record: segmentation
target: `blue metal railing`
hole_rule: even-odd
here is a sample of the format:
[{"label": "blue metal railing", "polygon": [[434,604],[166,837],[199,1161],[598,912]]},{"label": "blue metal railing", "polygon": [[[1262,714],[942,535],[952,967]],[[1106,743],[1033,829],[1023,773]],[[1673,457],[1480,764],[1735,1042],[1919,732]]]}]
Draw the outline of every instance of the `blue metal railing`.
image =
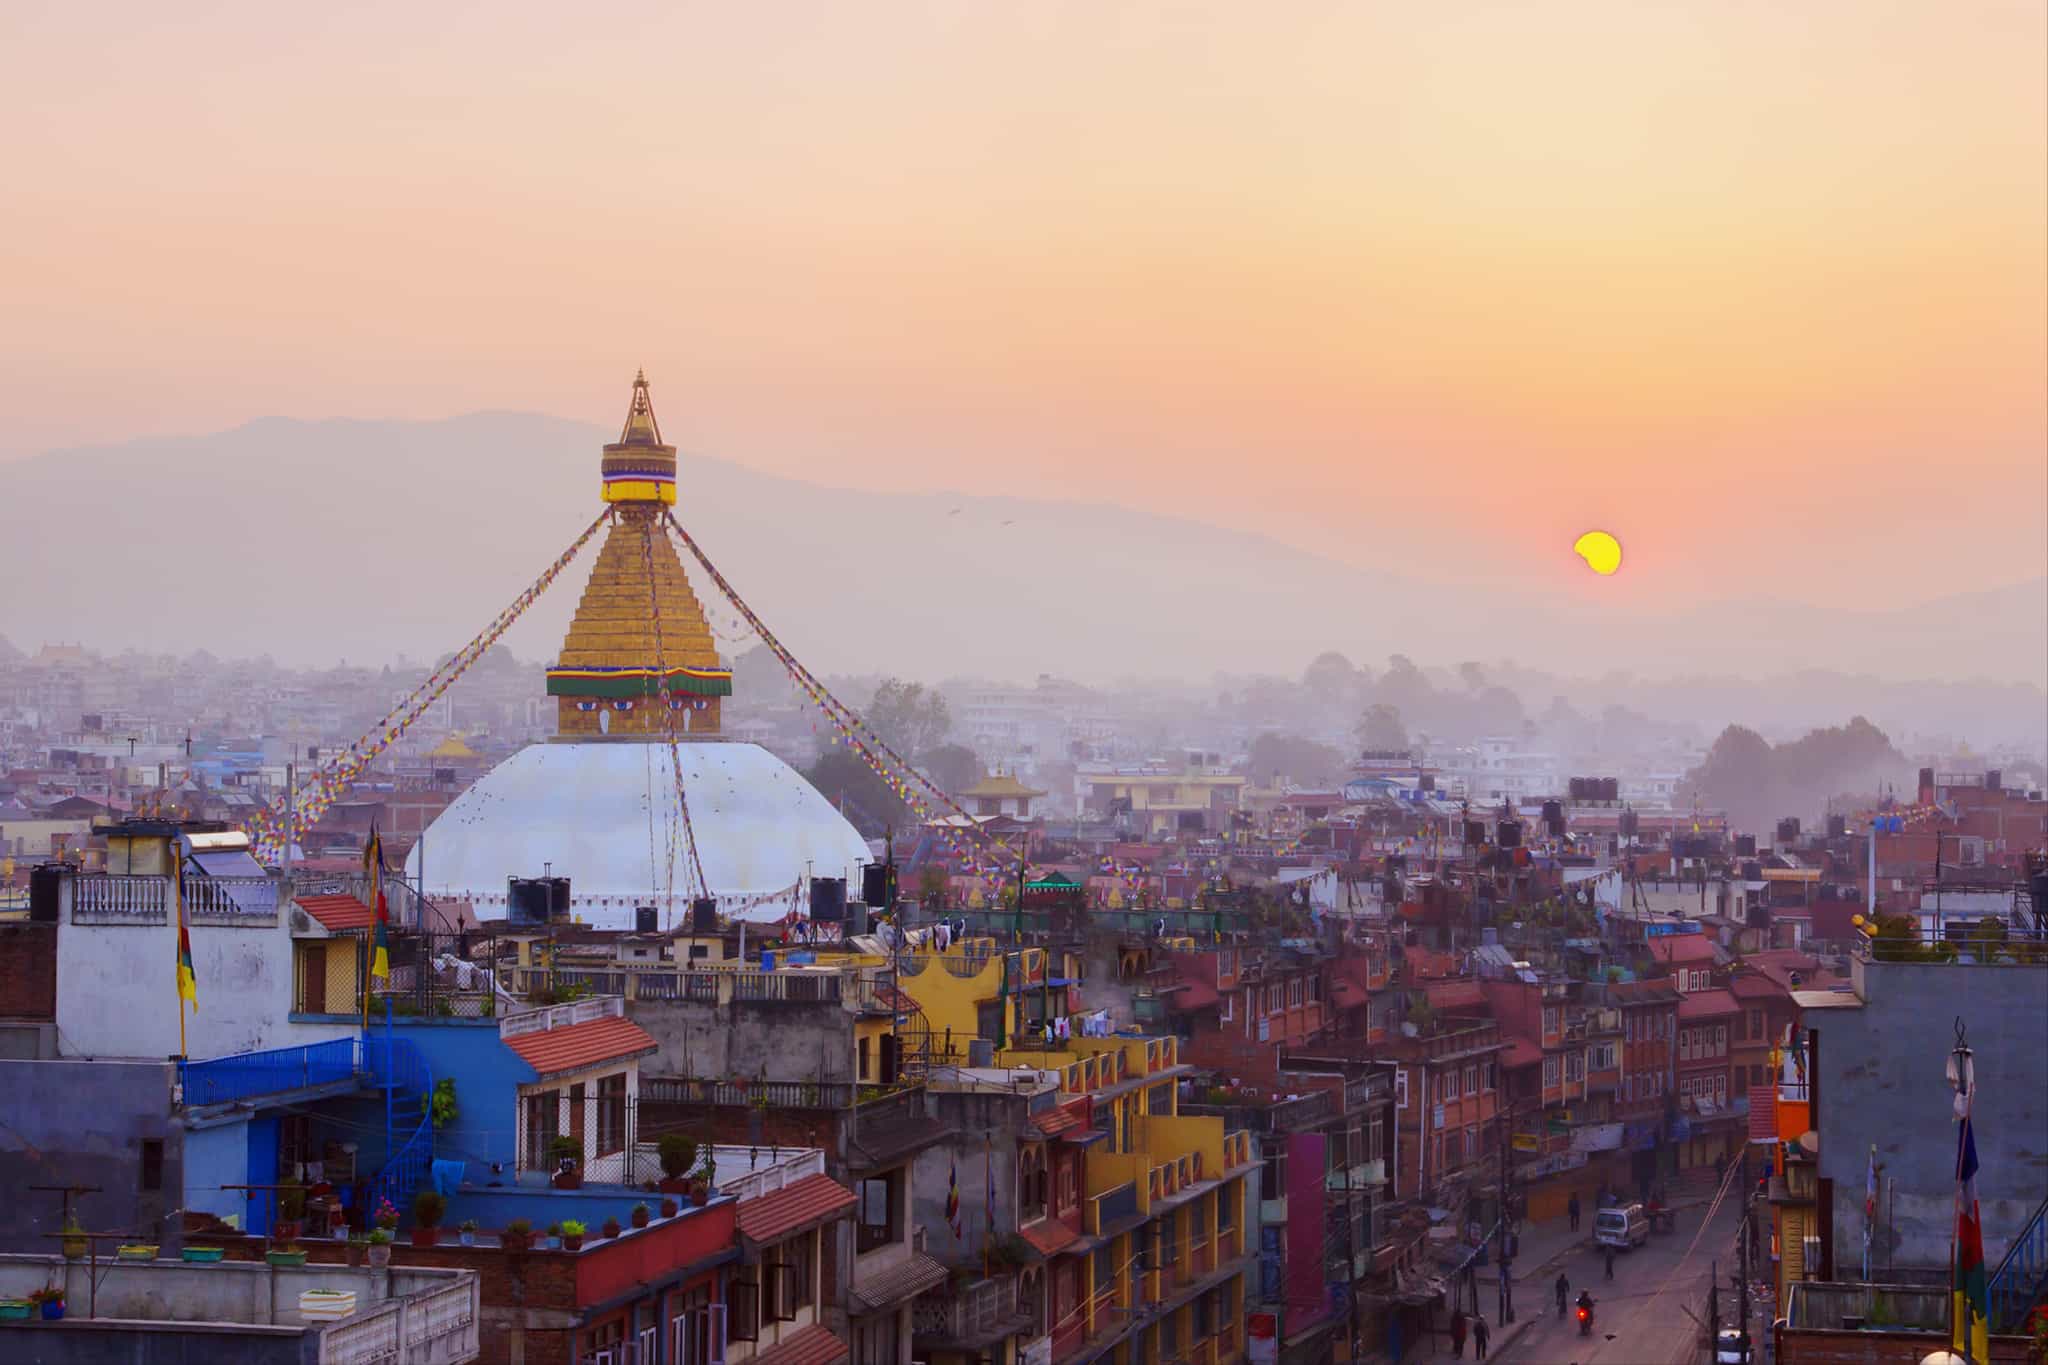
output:
[{"label": "blue metal railing", "polygon": [[2048,1279],[2048,1199],[2044,1199],[2009,1250],[1989,1283],[1989,1319],[1993,1332],[2009,1333],[2019,1331],[2021,1320],[2034,1304]]},{"label": "blue metal railing", "polygon": [[[435,1082],[422,1054],[410,1040],[371,1035],[363,1039],[365,1064],[374,1084],[385,1091],[387,1148],[396,1147],[371,1181],[368,1195],[370,1212],[386,1199],[401,1213],[407,1212],[416,1194],[429,1183],[433,1158],[432,1092]],[[410,1129],[402,1133],[394,1130],[393,1121],[402,1113]],[[418,1108],[416,1121],[410,1110],[415,1104]]]},{"label": "blue metal railing", "polygon": [[345,1038],[304,1046],[238,1054],[197,1062],[181,1062],[179,1069],[185,1104],[206,1105],[349,1081],[356,1073],[356,1040]]}]

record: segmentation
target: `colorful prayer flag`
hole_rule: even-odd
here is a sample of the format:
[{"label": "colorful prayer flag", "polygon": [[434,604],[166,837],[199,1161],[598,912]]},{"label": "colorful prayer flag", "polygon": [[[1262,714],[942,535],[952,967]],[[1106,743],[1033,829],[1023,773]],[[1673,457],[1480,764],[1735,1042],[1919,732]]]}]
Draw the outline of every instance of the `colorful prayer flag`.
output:
[{"label": "colorful prayer flag", "polygon": [[196,980],[182,896],[182,858],[174,848],[173,887],[177,918],[177,959],[176,970],[177,992],[182,1001],[190,1001],[196,1013]]},{"label": "colorful prayer flag", "polygon": [[1971,1114],[1966,1109],[1958,1137],[1956,1219],[1953,1292],[1954,1302],[1952,1345],[1957,1352],[1967,1351],[1971,1360],[1990,1360],[1988,1340],[1988,1284],[1975,1179],[1979,1168]]},{"label": "colorful prayer flag", "polygon": [[389,959],[388,910],[381,883],[382,863],[381,839],[373,825],[363,856],[375,918],[374,942],[369,974],[371,980],[390,979]]},{"label": "colorful prayer flag", "polygon": [[946,1221],[956,1241],[962,1237],[961,1210],[957,1174],[957,1155],[949,1162],[949,1181],[945,1207],[945,1215]]}]

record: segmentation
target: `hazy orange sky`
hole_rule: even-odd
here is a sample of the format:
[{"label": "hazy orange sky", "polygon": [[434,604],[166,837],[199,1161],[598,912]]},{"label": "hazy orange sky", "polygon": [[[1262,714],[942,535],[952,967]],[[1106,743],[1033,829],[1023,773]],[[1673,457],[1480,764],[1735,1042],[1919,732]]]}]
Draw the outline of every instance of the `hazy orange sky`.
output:
[{"label": "hazy orange sky", "polygon": [[[2048,287],[2043,5],[1906,0],[1124,4],[11,4],[1,8],[0,457],[145,434],[212,431],[263,414],[428,417],[499,407],[615,422],[634,366],[648,367],[667,434],[680,445],[814,481],[1103,499],[1255,527],[1359,563],[1436,561],[1429,573],[1682,601],[1767,591],[1819,601],[1909,600],[2042,574],[2048,554]],[[1593,580],[1569,548],[1593,524],[1620,535],[1629,559],[1616,580]]]}]

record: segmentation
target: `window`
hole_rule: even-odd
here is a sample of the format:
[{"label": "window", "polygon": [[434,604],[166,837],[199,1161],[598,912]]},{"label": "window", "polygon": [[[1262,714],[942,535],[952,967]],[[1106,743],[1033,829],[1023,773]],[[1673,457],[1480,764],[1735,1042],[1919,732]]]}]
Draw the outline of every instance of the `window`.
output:
[{"label": "window", "polygon": [[1489,1059],[1483,1063],[1482,1074],[1484,1089],[1489,1092],[1495,1089],[1496,1083],[1496,1060]]},{"label": "window", "polygon": [[1307,998],[1312,1003],[1320,1002],[1322,998],[1321,980],[1319,976],[1311,976],[1307,983]]},{"label": "window", "polygon": [[1559,1084],[1560,1073],[1559,1058],[1555,1056],[1546,1056],[1543,1062],[1543,1084],[1548,1088]]},{"label": "window", "polygon": [[1713,1055],[1720,1056],[1727,1054],[1728,1032],[1727,1025],[1715,1025],[1714,1034],[1714,1048]]},{"label": "window", "polygon": [[1286,983],[1287,997],[1287,1002],[1290,1007],[1298,1007],[1304,1002],[1302,978],[1296,977],[1291,979]]},{"label": "window", "polygon": [[863,1081],[870,1079],[870,1039],[862,1036],[857,1043],[857,1056],[858,1076]]},{"label": "window", "polygon": [[548,1150],[550,1142],[559,1134],[560,1091],[549,1090],[525,1095],[525,1148],[523,1164],[528,1169],[548,1171],[555,1168]]},{"label": "window", "polygon": [[1063,1160],[1060,1165],[1059,1180],[1059,1208],[1062,1213],[1073,1209],[1077,1203],[1077,1168],[1072,1160]]},{"label": "window", "polygon": [[1545,1034],[1556,1033],[1559,1028],[1559,1010],[1556,1006],[1544,1007],[1542,1018],[1542,1029]]},{"label": "window", "polygon": [[163,1187],[163,1172],[164,1142],[159,1139],[144,1139],[141,1144],[140,1187],[143,1192],[160,1191]]},{"label": "window", "polygon": [[856,1244],[857,1253],[865,1253],[902,1240],[902,1228],[898,1208],[903,1171],[899,1168],[860,1182]]},{"label": "window", "polygon": [[800,1310],[810,1307],[813,1301],[813,1233],[806,1233],[773,1248],[763,1266],[769,1290],[768,1306],[774,1321],[793,1321]]},{"label": "window", "polygon": [[1150,1088],[1147,1093],[1147,1112],[1152,1115],[1173,1115],[1175,1107],[1175,1088],[1172,1082],[1164,1082]]},{"label": "window", "polygon": [[1227,1233],[1235,1226],[1238,1199],[1240,1195],[1241,1181],[1230,1181],[1219,1187],[1216,1198],[1217,1208],[1216,1224],[1219,1235]]},{"label": "window", "polygon": [[1748,1037],[1757,1040],[1762,1040],[1764,1036],[1763,1013],[1762,1008],[1751,1008],[1748,1012]]},{"label": "window", "polygon": [[901,1365],[902,1357],[899,1352],[898,1323],[896,1313],[886,1312],[860,1320],[852,1329],[851,1365]]},{"label": "window", "polygon": [[627,1078],[624,1073],[600,1078],[597,1089],[597,1143],[595,1155],[602,1156],[621,1152],[626,1148]]},{"label": "window", "polygon": [[1475,1096],[1478,1092],[1478,1067],[1476,1063],[1466,1065],[1464,1076],[1464,1093]]},{"label": "window", "polygon": [[1233,1009],[1235,997],[1235,992],[1225,992],[1221,994],[1219,1019],[1226,1022],[1233,1020]]},{"label": "window", "polygon": [[1092,1255],[1094,1291],[1098,1298],[1107,1295],[1113,1286],[1115,1278],[1114,1240],[1111,1245],[1097,1249]]},{"label": "window", "polygon": [[1285,1148],[1280,1142],[1271,1142],[1262,1154],[1260,1180],[1260,1198],[1266,1201],[1277,1200],[1285,1196]]},{"label": "window", "polygon": [[760,1301],[756,1267],[741,1266],[734,1271],[727,1287],[727,1332],[731,1341],[757,1341],[760,1318]]},{"label": "window", "polygon": [[1585,1060],[1583,1054],[1575,1051],[1565,1055],[1565,1077],[1567,1081],[1583,1082],[1585,1075]]},{"label": "window", "polygon": [[1047,1167],[1045,1149],[1040,1145],[1034,1144],[1026,1147],[1019,1161],[1018,1201],[1020,1221],[1031,1221],[1046,1215]]}]

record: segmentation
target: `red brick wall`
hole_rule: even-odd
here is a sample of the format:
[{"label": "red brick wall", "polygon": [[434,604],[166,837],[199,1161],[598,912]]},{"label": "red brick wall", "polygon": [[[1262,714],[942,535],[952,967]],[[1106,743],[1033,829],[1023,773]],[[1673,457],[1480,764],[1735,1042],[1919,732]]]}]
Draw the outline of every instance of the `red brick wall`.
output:
[{"label": "red brick wall", "polygon": [[56,997],[56,924],[18,922],[0,925],[0,1017],[53,1020]]},{"label": "red brick wall", "polygon": [[[1781,1335],[1777,1359],[1780,1365],[1914,1365],[1947,1344],[1939,1335],[1919,1332],[1830,1332],[1787,1329]],[[1992,1337],[1990,1344],[1991,1365],[2022,1365],[2030,1359],[2025,1337]]]}]

